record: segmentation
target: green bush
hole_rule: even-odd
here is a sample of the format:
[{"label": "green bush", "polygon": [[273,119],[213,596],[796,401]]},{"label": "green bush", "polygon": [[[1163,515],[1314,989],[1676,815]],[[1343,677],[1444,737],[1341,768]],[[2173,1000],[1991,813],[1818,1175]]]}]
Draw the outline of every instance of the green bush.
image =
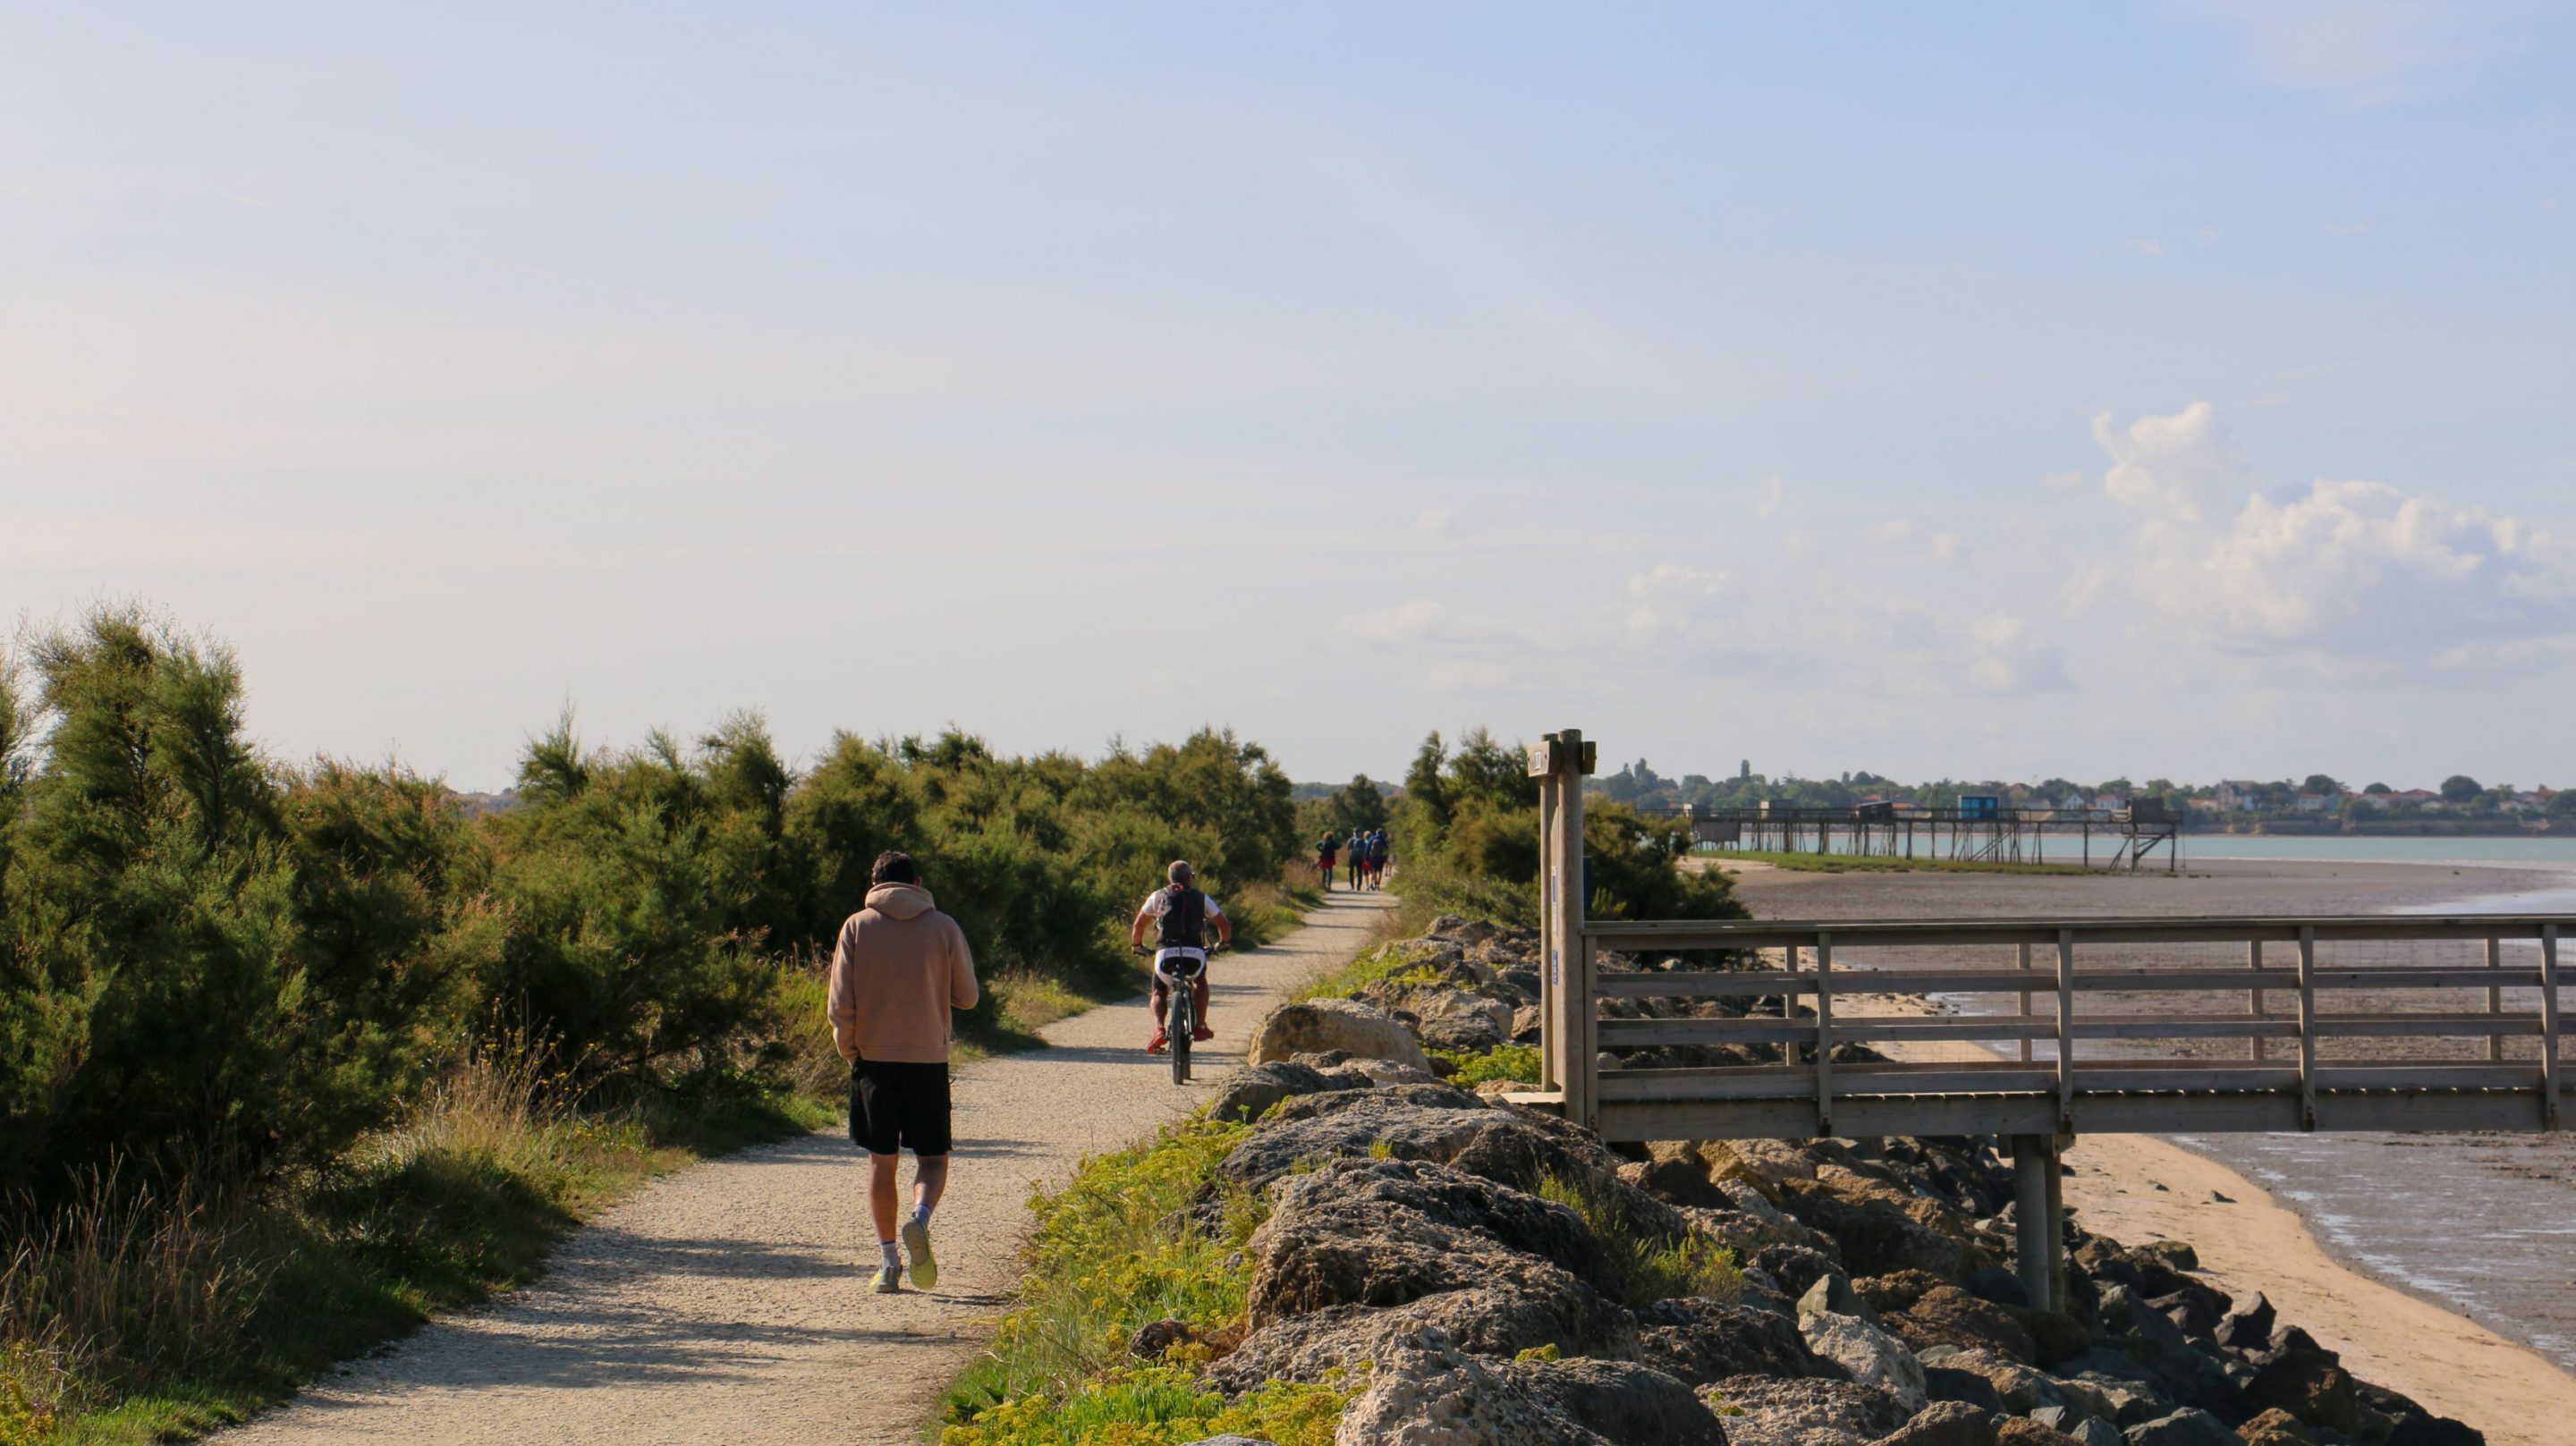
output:
[{"label": "green bush", "polygon": [[[243,736],[240,676],[229,655],[132,612],[109,612],[36,642],[37,715],[51,725],[38,758],[9,748],[6,840],[0,854],[0,1186],[54,1192],[75,1168],[116,1166],[138,1181],[236,1175],[331,1158],[418,1084],[451,1035],[455,1006],[496,940],[489,916],[461,900],[450,858],[461,837],[445,819],[424,815],[431,787],[398,773],[325,768],[300,779],[269,767]],[[8,731],[22,737],[31,720],[11,701]]]},{"label": "green bush", "polygon": [[[1541,857],[1536,780],[1527,777],[1523,754],[1480,729],[1469,732],[1453,752],[1436,732],[1423,743],[1409,772],[1394,831],[1396,870],[1391,881],[1415,914],[1454,913],[1524,926],[1535,923]],[[1746,917],[1723,873],[1680,869],[1676,864],[1691,850],[1687,826],[1650,821],[1627,807],[1587,795],[1584,833],[1590,885],[1587,909],[1592,917],[1721,919]]]},{"label": "green bush", "polygon": [[1503,1081],[1534,1085],[1538,1082],[1541,1063],[1540,1051],[1532,1046],[1505,1043],[1489,1050],[1473,1053],[1433,1051],[1434,1058],[1452,1066],[1445,1082],[1460,1088],[1469,1089],[1486,1082]]}]

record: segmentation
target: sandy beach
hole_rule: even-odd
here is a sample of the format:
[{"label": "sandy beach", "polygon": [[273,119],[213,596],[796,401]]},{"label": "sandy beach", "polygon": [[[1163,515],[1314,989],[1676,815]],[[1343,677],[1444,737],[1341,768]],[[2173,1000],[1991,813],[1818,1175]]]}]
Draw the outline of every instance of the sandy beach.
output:
[{"label": "sandy beach", "polygon": [[[2130,1242],[2166,1238],[2191,1242],[2211,1280],[2235,1295],[2261,1290],[2292,1320],[2349,1358],[2356,1370],[2482,1429],[2497,1446],[2563,1446],[2576,1415],[2576,1375],[2524,1342],[2542,1339],[2565,1351],[2559,1323],[2576,1319],[2576,1263],[2563,1246],[2536,1260],[2525,1245],[2497,1243],[2497,1262],[2447,1259],[2480,1235],[2463,1205],[2490,1205],[2525,1217],[2544,1205],[2553,1220],[2575,1203],[2569,1150],[2555,1137],[2532,1136],[2510,1166],[2485,1167],[2501,1137],[2294,1136],[2300,1155],[2260,1148],[2269,1137],[2228,1137],[2182,1144],[2149,1136],[2090,1136],[2068,1153],[2067,1199],[2086,1227]],[[2298,861],[2193,861],[2181,875],[2029,875],[1950,873],[1814,873],[1731,865],[1740,895],[1757,916],[1799,919],[2373,913],[2428,908],[2464,899],[2567,889],[2568,875],[2544,868]],[[2235,1166],[2241,1158],[2286,1185],[2276,1194]],[[1861,1012],[1899,1007],[1884,997]]]}]

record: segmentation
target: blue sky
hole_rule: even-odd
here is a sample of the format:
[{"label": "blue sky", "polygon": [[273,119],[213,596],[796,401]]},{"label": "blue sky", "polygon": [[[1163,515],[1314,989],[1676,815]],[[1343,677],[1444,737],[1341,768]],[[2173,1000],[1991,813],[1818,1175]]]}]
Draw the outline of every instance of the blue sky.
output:
[{"label": "blue sky", "polygon": [[1268,742],[1301,778],[1395,771],[1424,730],[1582,728],[1659,768],[1968,775],[2305,775],[2576,782],[2576,117],[2576,20],[2564,6],[2262,4],[1577,10],[1533,7],[226,7],[0,7],[0,606],[39,627],[96,598],[142,598],[238,647],[259,732],[281,753],[395,754],[471,788],[506,781],[519,743],[569,699],[602,742],[761,707],[788,746],[961,723],[1013,748],[1095,748],[1220,720]]}]

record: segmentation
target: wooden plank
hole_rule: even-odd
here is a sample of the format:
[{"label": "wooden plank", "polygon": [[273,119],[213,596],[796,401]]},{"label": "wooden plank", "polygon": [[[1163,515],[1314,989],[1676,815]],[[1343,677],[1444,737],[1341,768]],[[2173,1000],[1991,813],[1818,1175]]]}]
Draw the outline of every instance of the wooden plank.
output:
[{"label": "wooden plank", "polygon": [[1817,1111],[1816,1134],[1829,1138],[1833,1133],[1833,1110],[1832,1047],[1834,1040],[1832,1005],[1832,944],[1830,934],[1819,934],[1816,943],[1816,1041],[1814,1095]]},{"label": "wooden plank", "polygon": [[[1622,971],[1602,974],[1601,993],[1629,997],[1714,998],[1813,993],[1813,975],[1772,971]],[[2267,988],[2296,989],[2296,969],[2252,971],[2177,968],[2079,970],[2074,980],[2077,993],[2229,992],[2250,988],[2258,1004]],[[2317,989],[2410,990],[2493,989],[2499,986],[2537,987],[2540,969],[2463,967],[2419,969],[2318,969],[2314,981]],[[2026,994],[2033,980],[2016,970],[1879,970],[1838,965],[1839,987],[1845,991],[1896,994]]]},{"label": "wooden plank", "polygon": [[[2032,944],[2024,942],[2015,946],[2017,955],[2017,972],[2024,976],[2018,994],[2019,1013],[2024,1016],[2031,1015],[2034,997],[2029,978],[2035,967]],[[2018,1059],[2024,1063],[2033,1060],[2033,1042],[2027,1038],[2018,1041]]]},{"label": "wooden plank", "polygon": [[[2500,978],[2501,966],[2501,939],[2491,937],[2485,941],[2486,966],[2491,975]],[[2491,985],[2487,991],[2487,1010],[2490,1015],[2502,1016],[2502,988]],[[2505,1056],[2503,1037],[2499,1035],[2489,1038],[2489,1059],[2501,1062]]]},{"label": "wooden plank", "polygon": [[2320,1015],[2315,1022],[2315,1032],[2321,1037],[2392,1037],[2437,1036],[2483,1037],[2536,1035],[2545,1033],[2544,1021],[2534,1018],[2483,1014],[2424,1014]]},{"label": "wooden plank", "polygon": [[1596,976],[1598,991],[1604,997],[1658,998],[1736,998],[1808,995],[1814,992],[1815,984],[1813,975],[1774,970],[1641,972],[1604,970]]},{"label": "wooden plank", "polygon": [[2073,1134],[2073,1107],[2076,1088],[2074,999],[2075,937],[2072,931],[2061,930],[2058,940],[2057,967],[2058,982],[2056,1059],[2059,1101],[2059,1121],[2053,1133]]},{"label": "wooden plank", "polygon": [[[2305,1101],[2293,1091],[2218,1094],[2082,1094],[2075,1103],[2075,1123],[2080,1133],[2226,1133],[2298,1131],[2305,1122]],[[2532,1089],[2516,1090],[2406,1090],[2320,1094],[2314,1124],[2320,1131],[2531,1131],[2540,1115]],[[2057,1098],[2044,1092],[2027,1095],[1844,1096],[1836,1102],[1836,1128],[1847,1137],[2048,1133],[2059,1123]],[[1810,1099],[1711,1102],[1680,1100],[1604,1102],[1599,1111],[1601,1138],[1618,1143],[1681,1139],[1796,1138],[1813,1127],[1816,1115]]]},{"label": "wooden plank", "polygon": [[2538,940],[2544,927],[2576,924],[2576,915],[2462,916],[2240,917],[2200,919],[2160,919],[1836,921],[1596,921],[1591,927],[1607,947],[1739,949],[1811,944],[1817,932],[1835,932],[1845,951],[1903,946],[2049,944],[2062,932],[2073,931],[2079,944],[2296,942],[2304,929],[2323,941],[2479,941],[2489,937]]},{"label": "wooden plank", "polygon": [[2316,1129],[2316,1067],[2315,958],[2316,936],[2313,928],[2303,927],[2298,936],[2299,997],[2298,1023],[2301,1129]]},{"label": "wooden plank", "polygon": [[[2248,967],[2256,981],[2249,991],[2249,1014],[2259,1017],[2265,1014],[2265,991],[2260,981],[2264,974],[2263,941],[2255,940],[2248,943]],[[2260,1035],[2248,1037],[2249,1058],[2260,1061],[2266,1056],[2266,1040]]]},{"label": "wooden plank", "polygon": [[2543,980],[2541,988],[2543,1116],[2541,1129],[2553,1131],[2558,1128],[2563,1085],[2559,1058],[2560,1024],[2559,980],[2557,962],[2558,930],[2552,925],[2544,928],[2540,943]]},{"label": "wooden plank", "polygon": [[[1988,1042],[2055,1038],[2061,1029],[2054,1017],[1955,1015],[1921,1016],[1841,1015],[1830,1024],[1834,1042]],[[1598,1022],[1600,1045],[1615,1048],[1689,1044],[1813,1044],[1820,1034],[1814,1022],[1768,1016],[1708,1019],[1605,1019]],[[2302,1033],[2298,1020],[2277,1016],[2163,1015],[2087,1017],[2072,1021],[2072,1036],[2079,1041],[2138,1041],[2164,1039],[2298,1039]],[[2473,1014],[2429,1015],[2319,1015],[2312,1016],[2309,1032],[2316,1038],[2537,1036],[2544,1033],[2543,1021],[2526,1017]]]}]

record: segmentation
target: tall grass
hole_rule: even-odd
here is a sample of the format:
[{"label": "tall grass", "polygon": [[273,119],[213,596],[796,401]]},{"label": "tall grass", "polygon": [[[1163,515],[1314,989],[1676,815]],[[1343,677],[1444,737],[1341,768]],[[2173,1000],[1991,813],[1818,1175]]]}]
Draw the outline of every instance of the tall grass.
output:
[{"label": "tall grass", "polygon": [[652,1175],[722,1147],[811,1128],[823,1111],[781,1097],[760,1101],[712,1087],[702,1095],[584,1099],[551,1042],[505,1028],[458,1058],[394,1125],[365,1138],[332,1168],[258,1192],[192,1193],[101,1171],[84,1176],[67,1200],[11,1211],[0,1278],[0,1443],[72,1433],[83,1441],[136,1442],[191,1436],[240,1420],[328,1363],[410,1330],[434,1313],[531,1279],[557,1236]]},{"label": "tall grass", "polygon": [[1542,1178],[1540,1196],[1577,1212],[1610,1254],[1619,1294],[1632,1306],[1669,1298],[1691,1296],[1733,1301],[1742,1291],[1742,1279],[1732,1249],[1695,1228],[1687,1228],[1676,1238],[1660,1234],[1638,1219],[1612,1181],[1588,1177],[1564,1177],[1551,1173]]}]

